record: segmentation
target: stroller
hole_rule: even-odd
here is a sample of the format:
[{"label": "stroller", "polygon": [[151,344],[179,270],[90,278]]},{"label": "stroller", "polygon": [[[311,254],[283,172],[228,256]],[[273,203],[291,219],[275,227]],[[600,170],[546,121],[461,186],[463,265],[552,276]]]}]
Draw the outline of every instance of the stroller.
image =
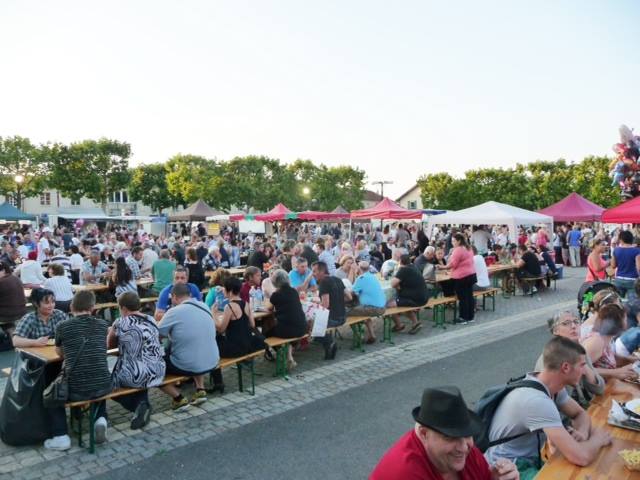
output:
[{"label": "stroller", "polygon": [[577,306],[581,321],[586,320],[590,311],[593,307],[593,296],[599,291],[607,289],[613,290],[615,292],[619,295],[620,293],[614,285],[610,282],[598,280],[598,281],[587,282],[583,283],[579,290],[577,298]]}]

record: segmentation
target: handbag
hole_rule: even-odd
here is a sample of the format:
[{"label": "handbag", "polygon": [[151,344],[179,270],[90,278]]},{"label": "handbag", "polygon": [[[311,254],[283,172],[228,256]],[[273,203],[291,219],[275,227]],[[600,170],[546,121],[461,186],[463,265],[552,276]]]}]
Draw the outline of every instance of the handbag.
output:
[{"label": "handbag", "polygon": [[[43,405],[47,408],[52,408],[63,407],[69,398],[69,392],[68,379],[66,373],[66,369],[63,364],[60,374],[45,388],[42,395]],[[87,338],[85,337],[82,345],[76,357],[74,362],[69,371],[73,371],[78,361],[87,342]]]}]

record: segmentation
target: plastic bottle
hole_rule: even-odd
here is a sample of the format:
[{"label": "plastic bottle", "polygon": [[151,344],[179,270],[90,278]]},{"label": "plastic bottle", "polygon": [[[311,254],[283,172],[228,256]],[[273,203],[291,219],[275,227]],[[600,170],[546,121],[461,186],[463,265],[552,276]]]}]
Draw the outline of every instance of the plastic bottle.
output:
[{"label": "plastic bottle", "polygon": [[251,310],[254,311],[256,310],[256,289],[252,286],[250,289],[249,293],[250,305]]},{"label": "plastic bottle", "polygon": [[260,288],[256,288],[254,291],[254,311],[258,311],[262,309],[264,296],[263,292]]}]

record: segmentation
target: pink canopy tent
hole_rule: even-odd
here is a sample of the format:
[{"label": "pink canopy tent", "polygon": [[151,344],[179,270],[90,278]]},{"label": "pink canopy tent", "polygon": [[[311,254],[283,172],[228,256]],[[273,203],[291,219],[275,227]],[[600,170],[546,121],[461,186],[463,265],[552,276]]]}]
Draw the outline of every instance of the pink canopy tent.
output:
[{"label": "pink canopy tent", "polygon": [[602,223],[616,223],[620,224],[625,223],[640,223],[640,197],[635,198],[610,209],[604,211],[602,218]]},{"label": "pink canopy tent", "polygon": [[350,217],[352,220],[365,219],[375,219],[388,220],[393,219],[422,220],[422,211],[405,209],[387,197],[386,197],[372,208],[360,210],[352,211]]},{"label": "pink canopy tent", "polygon": [[553,217],[554,222],[585,221],[587,222],[600,221],[603,213],[605,209],[591,202],[575,192],[556,203],[538,211],[538,213],[544,214]]},{"label": "pink canopy tent", "polygon": [[333,212],[311,211],[304,211],[296,213],[296,219],[304,221],[336,221],[342,219],[349,219],[349,213]]},{"label": "pink canopy tent", "polygon": [[255,220],[268,222],[281,221],[285,220],[289,218],[293,212],[289,209],[283,204],[279,202],[273,209],[266,213],[262,214],[255,214]]}]

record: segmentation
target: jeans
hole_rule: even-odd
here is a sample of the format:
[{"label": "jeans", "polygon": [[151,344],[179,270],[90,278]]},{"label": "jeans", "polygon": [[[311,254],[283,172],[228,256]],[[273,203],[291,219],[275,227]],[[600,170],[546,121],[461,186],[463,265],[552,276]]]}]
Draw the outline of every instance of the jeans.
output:
[{"label": "jeans", "polygon": [[619,290],[621,296],[624,297],[626,296],[627,300],[632,300],[637,298],[635,290],[635,280],[631,280],[616,278],[613,281],[614,286]]},{"label": "jeans", "polygon": [[[68,432],[67,426],[66,411],[64,407],[59,407],[47,409],[51,426],[52,436],[57,436],[66,435]],[[102,401],[97,404],[97,414],[96,418],[102,417],[107,418],[106,407],[106,401]]]},{"label": "jeans", "polygon": [[570,260],[571,266],[576,267],[580,267],[581,265],[580,250],[580,246],[569,246],[569,250]]}]

